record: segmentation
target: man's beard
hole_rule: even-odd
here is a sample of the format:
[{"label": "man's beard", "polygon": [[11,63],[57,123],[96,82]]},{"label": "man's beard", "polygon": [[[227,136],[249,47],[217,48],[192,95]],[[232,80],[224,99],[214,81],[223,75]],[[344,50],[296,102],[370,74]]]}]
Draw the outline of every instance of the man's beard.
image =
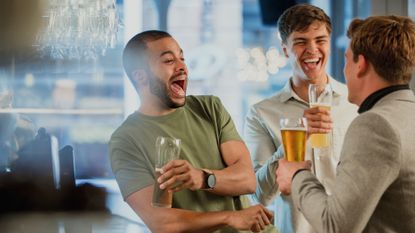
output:
[{"label": "man's beard", "polygon": [[173,101],[169,95],[169,90],[164,83],[160,80],[154,75],[151,75],[150,79],[149,77],[150,92],[158,97],[159,97],[160,101],[170,108],[178,108],[184,106],[185,102],[181,103],[177,103],[173,102]]}]

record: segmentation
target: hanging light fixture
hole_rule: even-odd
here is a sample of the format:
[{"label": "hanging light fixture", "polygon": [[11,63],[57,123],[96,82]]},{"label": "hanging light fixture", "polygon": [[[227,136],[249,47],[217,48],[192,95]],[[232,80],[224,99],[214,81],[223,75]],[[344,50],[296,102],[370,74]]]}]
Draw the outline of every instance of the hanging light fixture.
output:
[{"label": "hanging light fixture", "polygon": [[38,45],[42,54],[48,55],[55,59],[96,59],[100,56],[105,55],[107,48],[114,48],[116,41],[116,35],[119,23],[116,6],[114,0],[49,0],[49,6],[44,17],[45,26],[38,37]]}]

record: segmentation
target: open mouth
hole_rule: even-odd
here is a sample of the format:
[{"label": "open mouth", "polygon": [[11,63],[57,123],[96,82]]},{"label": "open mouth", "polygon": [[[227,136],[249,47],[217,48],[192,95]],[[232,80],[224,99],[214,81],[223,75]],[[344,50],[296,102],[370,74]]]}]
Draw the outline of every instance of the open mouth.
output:
[{"label": "open mouth", "polygon": [[184,85],[185,81],[183,80],[176,80],[178,81],[174,81],[173,84],[177,84],[178,85],[183,89],[184,89]]},{"label": "open mouth", "polygon": [[174,96],[181,98],[181,97],[185,97],[185,80],[175,80],[177,81],[173,81],[170,87],[171,91],[173,92]]},{"label": "open mouth", "polygon": [[304,59],[303,63],[305,64],[305,65],[309,70],[317,68],[321,62],[322,59],[320,58],[312,58],[308,59]]}]

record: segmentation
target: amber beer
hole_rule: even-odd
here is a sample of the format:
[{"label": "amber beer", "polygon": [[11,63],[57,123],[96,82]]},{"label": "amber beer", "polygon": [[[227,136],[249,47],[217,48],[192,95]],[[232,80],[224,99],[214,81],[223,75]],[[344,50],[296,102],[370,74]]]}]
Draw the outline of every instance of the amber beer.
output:
[{"label": "amber beer", "polygon": [[[320,148],[329,147],[330,143],[330,139],[329,134],[311,134],[310,138],[311,142],[311,147],[314,148]],[[329,111],[330,111],[331,107],[330,105],[326,105],[318,103],[310,103],[310,106],[311,108],[316,107],[320,107]]]},{"label": "amber beer", "polygon": [[152,202],[152,206],[154,207],[158,207],[171,208],[172,206],[172,201],[173,193],[168,191],[167,189],[160,189],[157,180],[161,175],[161,170],[160,168],[156,168],[155,170],[156,178],[156,182],[154,185],[153,195]]},{"label": "amber beer", "polygon": [[285,128],[281,129],[282,138],[285,154],[285,159],[290,162],[297,161],[295,162],[304,161],[305,156],[306,144],[306,128]]}]

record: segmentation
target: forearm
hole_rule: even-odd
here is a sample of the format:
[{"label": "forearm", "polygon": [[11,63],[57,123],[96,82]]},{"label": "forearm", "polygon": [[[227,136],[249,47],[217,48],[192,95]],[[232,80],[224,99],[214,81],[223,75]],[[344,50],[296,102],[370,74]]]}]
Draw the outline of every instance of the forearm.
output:
[{"label": "forearm", "polygon": [[157,218],[148,219],[153,223],[147,224],[152,232],[169,233],[202,232],[212,232],[221,228],[227,226],[227,220],[230,212],[195,212],[181,209],[171,208],[172,209],[167,208],[157,212]]},{"label": "forearm", "polygon": [[278,166],[278,161],[267,161],[267,163],[263,165],[260,169],[256,171],[256,178],[257,184],[255,192],[252,196],[253,196],[255,200],[264,205],[268,205],[273,201],[277,194],[278,190],[278,186],[275,181],[275,171]]},{"label": "forearm", "polygon": [[151,206],[151,202],[153,194],[153,185],[150,185],[130,195],[125,200],[140,217],[152,232],[208,232],[212,232],[218,229],[223,229],[232,228],[238,230],[251,230],[258,231],[258,226],[262,229],[271,222],[272,217],[273,217],[271,212],[261,205],[256,205],[237,211],[200,212],[174,208],[160,208]]},{"label": "forearm", "polygon": [[166,208],[152,207],[150,203],[153,195],[153,186],[149,186],[130,195],[126,200],[129,205],[144,222],[151,231],[152,232],[210,232],[223,227],[229,222],[227,221],[232,212],[196,212],[188,210],[173,208]]},{"label": "forearm", "polygon": [[255,191],[256,182],[255,179],[255,175],[251,160],[249,154],[249,152],[244,142],[239,140],[232,140],[225,142],[220,145],[220,150],[223,160],[226,165],[226,167],[220,170],[212,170],[216,177],[216,184],[214,188],[210,192],[220,195],[231,196],[235,196],[252,193]]},{"label": "forearm", "polygon": [[[334,203],[334,199],[330,199],[326,193],[322,184],[318,182],[317,178],[308,171],[302,171],[295,175],[292,185],[292,198],[296,207],[301,211],[316,231],[331,233],[344,232],[340,226],[345,225],[344,219],[347,218],[338,204]],[[347,228],[351,231],[352,228]],[[336,209],[332,207],[337,206]],[[331,208],[328,208],[330,204]]]},{"label": "forearm", "polygon": [[215,174],[216,178],[216,185],[214,189],[210,190],[213,193],[226,196],[236,196],[240,195],[253,193],[255,190],[256,183],[255,179],[255,175],[253,170],[252,165],[245,161],[243,163],[242,161],[234,164],[233,165],[221,170],[212,170]]},{"label": "forearm", "polygon": [[257,184],[255,193],[252,195],[255,200],[264,205],[269,205],[273,201],[276,196],[278,192],[278,186],[276,182],[275,172],[278,167],[278,159],[284,156],[281,145],[276,152],[255,172]]}]

